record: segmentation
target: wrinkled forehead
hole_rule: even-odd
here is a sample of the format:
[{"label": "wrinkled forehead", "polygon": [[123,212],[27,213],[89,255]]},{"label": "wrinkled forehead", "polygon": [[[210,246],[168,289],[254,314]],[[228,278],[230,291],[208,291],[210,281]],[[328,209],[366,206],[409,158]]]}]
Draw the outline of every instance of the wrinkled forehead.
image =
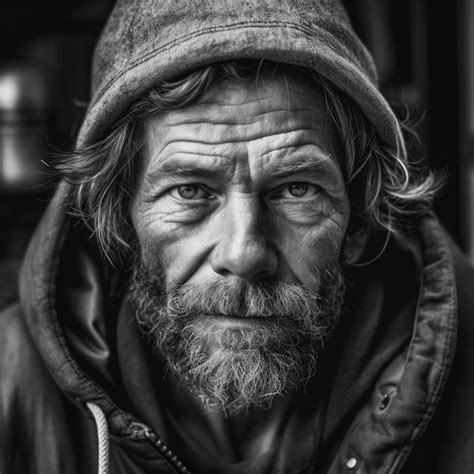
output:
[{"label": "wrinkled forehead", "polygon": [[288,116],[297,111],[305,110],[321,117],[324,121],[327,117],[327,113],[323,94],[313,85],[308,81],[285,76],[280,73],[273,77],[251,79],[240,81],[228,79],[212,84],[207,91],[192,104],[175,110],[165,111],[154,117],[169,124],[178,123],[184,120],[197,120],[204,117],[211,121],[225,119],[232,123],[239,123],[247,114],[256,117],[267,112],[277,111],[286,112]]},{"label": "wrinkled forehead", "polygon": [[278,76],[259,81],[223,81],[212,86],[194,104],[175,110],[165,111],[147,119],[145,125],[145,158],[147,162],[167,159],[174,153],[201,149],[203,154],[227,155],[231,156],[243,149],[255,155],[264,155],[274,149],[288,148],[306,145],[312,145],[320,148],[323,153],[334,156],[336,148],[336,135],[327,111],[323,95],[313,86],[297,79]]}]

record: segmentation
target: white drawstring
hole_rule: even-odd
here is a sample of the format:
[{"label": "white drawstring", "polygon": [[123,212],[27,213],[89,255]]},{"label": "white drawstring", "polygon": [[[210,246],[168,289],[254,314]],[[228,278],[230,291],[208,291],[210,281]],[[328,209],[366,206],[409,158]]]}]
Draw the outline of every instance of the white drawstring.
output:
[{"label": "white drawstring", "polygon": [[104,413],[98,405],[88,402],[86,404],[93,416],[97,427],[98,447],[98,474],[107,474],[109,465],[109,442],[107,421]]}]

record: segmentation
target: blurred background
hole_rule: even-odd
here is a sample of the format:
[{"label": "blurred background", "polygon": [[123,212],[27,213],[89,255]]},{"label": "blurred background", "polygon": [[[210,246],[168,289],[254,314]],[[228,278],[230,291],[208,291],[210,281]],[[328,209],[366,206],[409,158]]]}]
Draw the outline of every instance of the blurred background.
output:
[{"label": "blurred background", "polygon": [[[94,44],[114,3],[110,0],[66,0],[61,3],[50,0],[2,0],[0,8],[0,281],[15,274],[31,233],[51,195],[53,186],[44,184],[49,180],[46,165],[53,151],[70,149],[88,100],[90,59]],[[416,152],[418,157],[426,159],[432,168],[449,172],[447,185],[435,205],[438,214],[449,231],[474,262],[474,0],[454,0],[450,2],[423,0],[345,0],[356,30],[373,54],[380,73],[382,91],[403,117],[407,111],[417,124],[416,128],[423,146]],[[0,295],[0,305],[14,296],[8,292]]]}]

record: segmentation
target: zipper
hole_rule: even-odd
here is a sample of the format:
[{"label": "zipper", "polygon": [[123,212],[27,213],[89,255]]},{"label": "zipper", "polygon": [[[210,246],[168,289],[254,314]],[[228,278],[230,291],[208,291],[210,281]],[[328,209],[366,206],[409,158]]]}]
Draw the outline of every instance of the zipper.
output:
[{"label": "zipper", "polygon": [[130,426],[133,430],[133,437],[144,437],[153,447],[157,449],[160,453],[179,473],[186,474],[191,474],[191,473],[184,464],[172,451],[158,436],[154,431],[147,426],[141,423],[136,422],[132,422]]}]

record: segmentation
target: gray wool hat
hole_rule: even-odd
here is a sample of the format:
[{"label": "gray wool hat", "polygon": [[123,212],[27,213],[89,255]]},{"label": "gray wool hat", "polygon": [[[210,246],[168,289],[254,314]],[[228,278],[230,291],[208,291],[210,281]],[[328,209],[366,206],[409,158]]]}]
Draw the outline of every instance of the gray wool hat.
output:
[{"label": "gray wool hat", "polygon": [[78,136],[78,146],[84,145],[102,136],[133,102],[159,83],[208,64],[220,61],[245,58],[265,59],[310,68],[329,80],[354,99],[384,140],[395,147],[402,143],[399,123],[390,107],[377,88],[377,75],[372,58],[351,27],[347,14],[339,0],[119,0],[111,14],[95,50],[93,61],[91,102]]}]

